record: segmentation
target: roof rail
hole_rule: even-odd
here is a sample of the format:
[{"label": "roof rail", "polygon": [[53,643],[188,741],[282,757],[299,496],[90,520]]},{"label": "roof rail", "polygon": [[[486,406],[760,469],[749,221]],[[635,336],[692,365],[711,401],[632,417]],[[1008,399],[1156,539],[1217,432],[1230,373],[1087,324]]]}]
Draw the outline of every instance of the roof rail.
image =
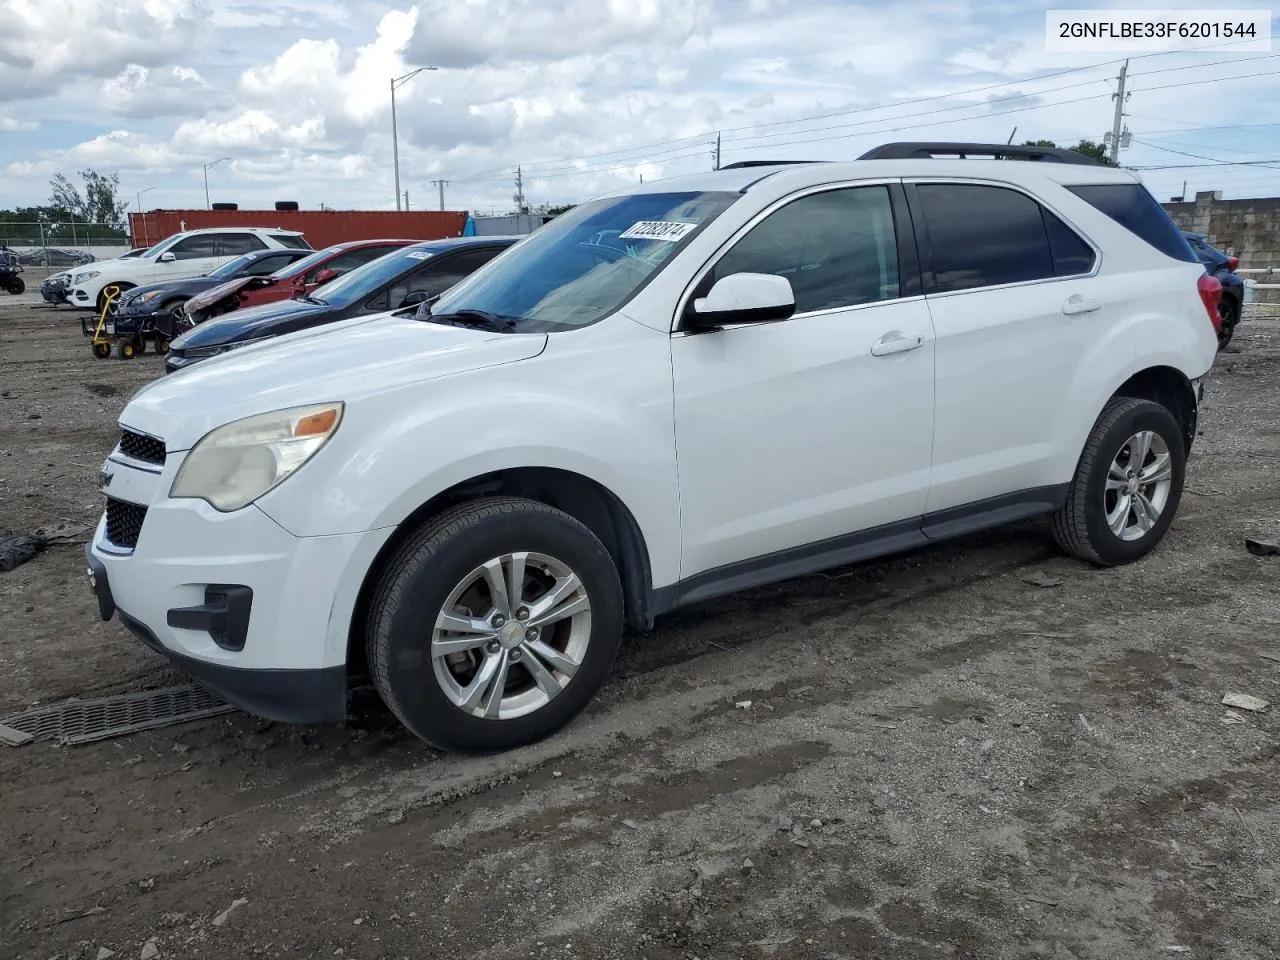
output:
[{"label": "roof rail", "polygon": [[966,158],[972,155],[1002,159],[1019,159],[1033,161],[1102,166],[1095,158],[1067,148],[960,142],[895,142],[882,145],[872,149],[860,156],[858,160],[887,159],[932,159],[940,155]]},{"label": "roof rail", "polygon": [[727,164],[718,168],[720,170],[725,170],[747,168],[765,166],[772,166],[788,164],[799,164],[828,162],[830,161],[802,160],[746,160]]}]

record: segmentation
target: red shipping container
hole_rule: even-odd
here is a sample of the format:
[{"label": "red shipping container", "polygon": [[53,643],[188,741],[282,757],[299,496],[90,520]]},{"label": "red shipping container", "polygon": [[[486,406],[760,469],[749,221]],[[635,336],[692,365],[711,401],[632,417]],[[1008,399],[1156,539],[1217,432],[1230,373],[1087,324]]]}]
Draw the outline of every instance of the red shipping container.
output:
[{"label": "red shipping container", "polygon": [[397,238],[423,241],[462,236],[468,217],[467,211],[351,211],[203,210],[158,210],[129,214],[131,242],[134,246],[152,245],[174,234],[187,230],[222,227],[260,227],[301,231],[312,248],[320,249],[339,242],[366,239]]}]

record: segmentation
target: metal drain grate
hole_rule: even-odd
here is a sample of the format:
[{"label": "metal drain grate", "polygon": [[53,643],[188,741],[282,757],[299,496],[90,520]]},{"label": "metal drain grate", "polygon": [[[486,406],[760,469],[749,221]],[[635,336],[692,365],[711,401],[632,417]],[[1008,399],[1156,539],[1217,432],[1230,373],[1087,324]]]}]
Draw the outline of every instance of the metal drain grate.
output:
[{"label": "metal drain grate", "polygon": [[34,740],[56,739],[62,745],[76,745],[235,711],[234,707],[196,684],[156,690],[89,700],[70,700],[26,711],[0,720],[0,741],[15,747]]}]

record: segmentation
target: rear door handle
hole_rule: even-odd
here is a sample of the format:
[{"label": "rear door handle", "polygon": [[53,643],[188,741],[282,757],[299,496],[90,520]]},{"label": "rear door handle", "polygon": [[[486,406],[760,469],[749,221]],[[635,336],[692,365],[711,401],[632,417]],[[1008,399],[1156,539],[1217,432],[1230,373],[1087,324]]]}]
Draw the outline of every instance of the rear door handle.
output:
[{"label": "rear door handle", "polygon": [[1071,315],[1082,314],[1097,311],[1101,305],[1098,301],[1090,300],[1078,294],[1076,294],[1066,300],[1062,307],[1062,313],[1066,315]]},{"label": "rear door handle", "polygon": [[905,336],[896,330],[886,334],[873,344],[870,351],[873,356],[881,357],[909,351],[916,349],[923,345],[925,339],[921,336]]}]

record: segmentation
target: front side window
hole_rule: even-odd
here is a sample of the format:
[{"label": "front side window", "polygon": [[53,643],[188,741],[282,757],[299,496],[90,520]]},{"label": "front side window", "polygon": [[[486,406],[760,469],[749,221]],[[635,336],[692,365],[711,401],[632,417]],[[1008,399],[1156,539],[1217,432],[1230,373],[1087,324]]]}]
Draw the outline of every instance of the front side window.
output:
[{"label": "front side window", "polygon": [[219,242],[219,256],[238,256],[261,249],[266,249],[266,244],[258,237],[252,234],[242,233],[226,233],[215,235]]},{"label": "front side window", "polygon": [[1040,205],[1030,197],[1010,188],[970,184],[920,183],[916,187],[928,233],[937,292],[948,292],[1055,277],[1054,261]]},{"label": "front side window", "polygon": [[428,298],[444,293],[500,253],[503,248],[495,247],[478,249],[443,258],[403,278],[370,303],[371,308],[384,310],[400,308],[411,293],[425,293]]},{"label": "front side window", "polygon": [[185,238],[170,247],[168,252],[172,252],[177,260],[185,260],[211,258],[217,256],[217,247],[216,236],[211,234],[204,234]]},{"label": "front side window", "polygon": [[253,257],[245,255],[225,263],[208,274],[210,278],[228,279],[240,276],[253,262]]},{"label": "front side window", "polygon": [[594,323],[617,311],[740,195],[732,192],[665,192],[632,194],[589,201],[553,219],[447,292],[431,309],[436,315],[474,309],[513,319],[519,332],[546,332],[573,329]]},{"label": "front side window", "polygon": [[788,279],[793,289],[797,314],[839,308],[897,298],[900,294],[897,246],[890,195],[886,185],[833,189],[799,198],[767,216],[736,243],[715,266],[714,279],[742,272],[774,274]]},{"label": "front side window", "polygon": [[265,276],[270,275],[288,265],[296,258],[286,254],[278,254],[259,257],[249,266],[245,273],[250,276]]}]

